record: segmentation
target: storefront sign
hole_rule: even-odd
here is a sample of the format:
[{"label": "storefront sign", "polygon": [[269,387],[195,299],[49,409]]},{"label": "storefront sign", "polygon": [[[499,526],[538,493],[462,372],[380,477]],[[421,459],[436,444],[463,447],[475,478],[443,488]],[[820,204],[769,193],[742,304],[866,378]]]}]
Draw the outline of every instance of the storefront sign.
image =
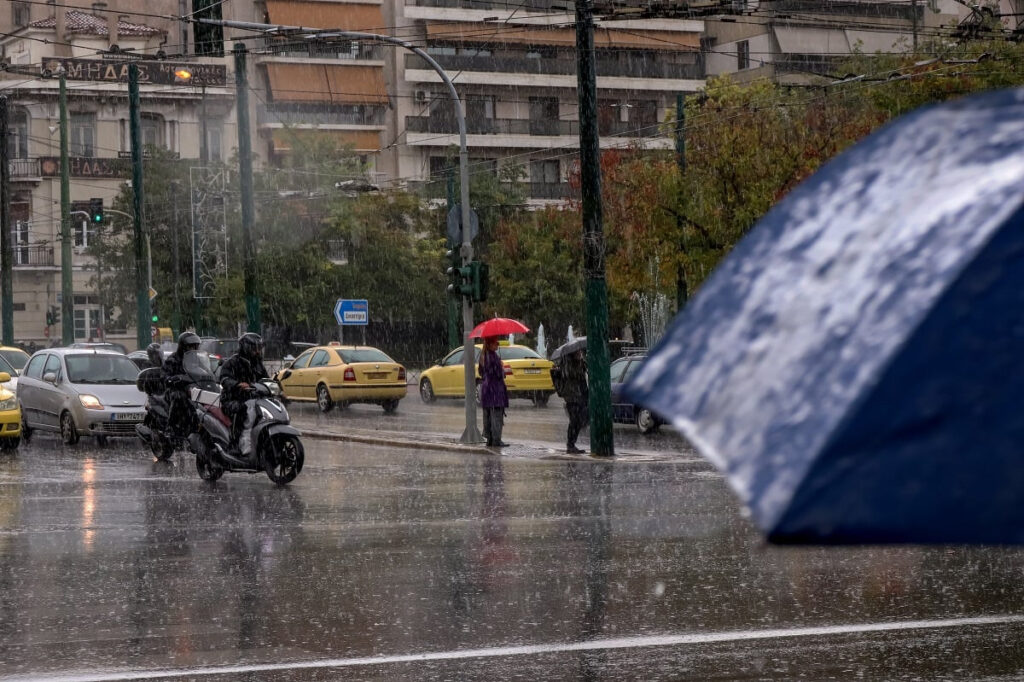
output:
[{"label": "storefront sign", "polygon": [[[112,158],[70,157],[69,162],[69,176],[77,178],[126,178],[130,176],[131,164],[121,159]],[[60,175],[60,157],[40,157],[40,172],[42,177],[56,177]]]},{"label": "storefront sign", "polygon": [[[70,58],[45,60],[43,70],[54,76],[59,68],[63,64],[66,80],[123,83],[127,83],[129,63],[135,63],[139,69],[139,84],[153,84],[195,86],[224,86],[226,82],[226,66],[222,65],[167,61],[118,61]],[[182,76],[183,71],[189,73],[190,77]]]}]

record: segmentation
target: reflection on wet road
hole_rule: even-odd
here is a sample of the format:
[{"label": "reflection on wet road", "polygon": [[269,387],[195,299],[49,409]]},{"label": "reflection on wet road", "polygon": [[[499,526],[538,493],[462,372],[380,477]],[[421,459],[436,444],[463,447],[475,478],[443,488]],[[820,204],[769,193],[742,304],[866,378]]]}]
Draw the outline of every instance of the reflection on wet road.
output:
[{"label": "reflection on wet road", "polygon": [[189,459],[178,454],[170,465],[153,463],[129,443],[62,449],[54,439],[39,438],[17,454],[0,458],[0,679],[226,679],[279,680],[346,679],[654,679],[1012,677],[1024,671],[1022,551],[978,548],[773,549],[760,543],[719,476],[699,462],[635,463],[514,459],[308,441],[307,466],[292,486],[277,488],[261,475],[228,474],[215,486],[200,482]]}]

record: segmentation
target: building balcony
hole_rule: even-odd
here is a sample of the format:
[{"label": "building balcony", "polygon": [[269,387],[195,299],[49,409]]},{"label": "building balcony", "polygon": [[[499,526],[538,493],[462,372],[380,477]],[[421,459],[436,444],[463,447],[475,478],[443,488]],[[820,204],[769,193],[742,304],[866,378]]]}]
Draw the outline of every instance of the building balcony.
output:
[{"label": "building balcony", "polygon": [[557,3],[552,0],[526,0],[522,2],[518,0],[405,0],[406,6],[471,9],[476,10],[503,10],[523,12],[532,10],[545,12],[555,10],[565,14],[567,5],[563,2]]},{"label": "building balcony", "polygon": [[257,106],[257,126],[272,126],[279,124],[294,126],[304,125],[309,126],[327,126],[342,125],[365,126],[384,126],[386,107],[369,105],[335,106],[326,104],[307,107],[296,105],[270,103]]},{"label": "building balcony", "polygon": [[14,267],[43,267],[54,266],[54,247],[47,245],[35,245],[27,246],[15,245],[12,250],[13,252],[13,263]]},{"label": "building balcony", "polygon": [[14,158],[9,160],[9,166],[10,176],[12,180],[27,179],[37,179],[41,177],[39,158]]},{"label": "building balcony", "polygon": [[[525,182],[507,183],[507,189],[520,192],[525,198],[536,201],[553,200],[562,200],[579,197],[579,190],[572,188],[568,182]],[[428,197],[443,197],[446,191],[447,179],[435,179],[420,181],[412,181],[408,183],[408,189]]]},{"label": "building balcony", "polygon": [[322,41],[298,40],[283,38],[267,37],[260,40],[262,44],[259,49],[261,57],[291,57],[307,59],[372,60],[385,60],[384,46],[366,41]]},{"label": "building balcony", "polygon": [[[579,121],[571,121],[544,119],[467,119],[467,134],[503,135],[562,136],[579,136]],[[599,121],[599,135],[606,136],[637,137],[664,137],[668,134],[662,131],[657,123],[620,122],[614,121]],[[428,117],[406,116],[406,131],[410,133],[458,134],[457,122],[447,117]]]},{"label": "building balcony", "polygon": [[[562,75],[576,75],[578,65],[575,59],[568,57],[507,57],[455,55],[431,55],[447,71],[474,71],[495,73]],[[684,80],[703,79],[705,70],[702,60],[688,64],[632,58],[628,54],[620,53],[613,56],[596,56],[596,69],[598,77],[619,77],[645,79],[671,79]],[[416,55],[405,55],[405,69],[432,70],[425,60]],[[501,84],[497,78],[495,84]]]}]

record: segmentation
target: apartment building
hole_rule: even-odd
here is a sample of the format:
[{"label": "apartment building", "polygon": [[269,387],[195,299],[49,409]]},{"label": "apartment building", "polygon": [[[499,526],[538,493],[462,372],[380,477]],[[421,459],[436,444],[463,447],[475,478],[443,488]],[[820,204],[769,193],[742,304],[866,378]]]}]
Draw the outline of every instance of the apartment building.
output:
[{"label": "apartment building", "polygon": [[[77,341],[104,337],[135,339],[133,329],[109,329],[113,311],[105,310],[97,291],[95,249],[88,248],[103,239],[103,229],[90,224],[83,212],[72,214],[74,316],[47,326],[47,312],[61,308],[60,144],[57,72],[63,67],[67,84],[71,211],[83,211],[91,198],[100,198],[108,208],[131,176],[127,86],[127,60],[137,61],[141,75],[142,136],[144,143],[165,149],[185,159],[200,159],[201,131],[206,130],[208,158],[218,158],[230,154],[236,132],[233,112],[234,90],[228,87],[228,71],[224,59],[215,57],[182,61],[165,56],[169,38],[167,30],[108,11],[103,3],[94,8],[49,7],[50,15],[34,19],[38,5],[30,5],[30,20],[0,41],[7,70],[0,75],[0,92],[9,99],[12,237],[14,246],[14,317],[16,341],[43,343],[62,337],[62,325],[72,324]],[[186,85],[174,74],[183,65],[194,74]],[[107,221],[128,219],[110,213]]]},{"label": "apartment building", "polygon": [[[904,53],[944,35],[971,16],[971,9],[956,0],[737,0],[732,3],[730,14],[707,18],[707,72],[709,76],[728,74],[742,82],[768,77],[779,83],[797,85],[818,83],[834,73],[839,64],[856,54]],[[1011,17],[1016,0],[1003,0],[1004,10]]]}]

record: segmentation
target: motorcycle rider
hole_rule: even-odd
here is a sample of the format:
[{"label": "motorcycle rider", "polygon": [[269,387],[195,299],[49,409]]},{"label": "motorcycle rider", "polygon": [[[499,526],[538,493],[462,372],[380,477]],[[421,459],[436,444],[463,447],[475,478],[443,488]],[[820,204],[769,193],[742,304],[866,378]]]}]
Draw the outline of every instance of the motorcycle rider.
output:
[{"label": "motorcycle rider", "polygon": [[184,332],[179,336],[176,351],[162,362],[167,389],[166,394],[168,405],[170,426],[183,436],[187,436],[191,422],[190,418],[191,412],[189,405],[188,385],[191,381],[183,366],[183,359],[186,352],[198,350],[201,344],[200,336],[192,332]]},{"label": "motorcycle rider", "polygon": [[232,420],[231,447],[245,457],[251,454],[252,446],[251,432],[256,416],[256,403],[253,385],[269,376],[262,362],[263,340],[258,334],[250,332],[238,337],[238,351],[224,362],[220,370],[220,380],[223,390],[221,400],[222,409]]},{"label": "motorcycle rider", "polygon": [[163,357],[160,344],[156,343],[151,343],[146,349],[146,353],[148,361],[151,367],[156,368],[161,368],[163,364]]}]

